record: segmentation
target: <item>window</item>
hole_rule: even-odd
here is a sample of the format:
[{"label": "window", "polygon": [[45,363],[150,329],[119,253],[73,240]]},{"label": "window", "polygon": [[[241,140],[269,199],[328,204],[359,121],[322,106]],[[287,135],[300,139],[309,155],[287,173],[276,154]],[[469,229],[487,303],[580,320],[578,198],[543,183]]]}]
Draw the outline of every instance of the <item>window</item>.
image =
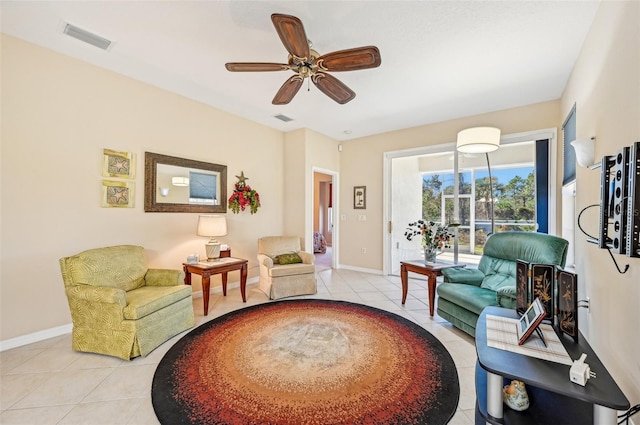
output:
[{"label": "window", "polygon": [[569,143],[576,140],[576,107],[575,103],[564,123],[562,128],[563,130],[563,162],[564,166],[563,179],[563,186],[575,180],[576,172],[576,159],[574,147]]},{"label": "window", "polygon": [[[491,211],[492,201],[495,205],[495,227],[497,232],[514,229],[546,232],[545,227],[556,225],[554,216],[547,213],[555,210],[554,175],[549,175],[552,146],[555,142],[555,132],[550,130],[505,137],[499,150],[489,153],[494,190],[493,199],[488,194],[482,195],[482,185],[489,182],[486,155],[455,153],[453,144],[427,147],[405,151],[385,153],[385,180],[388,184],[385,193],[389,204],[384,217],[389,219],[384,231],[385,247],[385,273],[399,274],[400,261],[422,258],[422,250],[418,240],[408,241],[404,234],[408,223],[422,217],[444,224],[460,223],[459,227],[452,228],[452,232],[457,234],[452,248],[438,257],[445,261],[457,261],[470,264],[477,263],[483,251],[483,240],[491,227],[487,211]],[[528,191],[533,180],[535,189],[530,194],[514,200],[513,193],[517,193],[523,185]],[[458,199],[454,199],[454,179],[457,183]],[[517,175],[522,179],[511,180]],[[546,162],[542,168],[538,162]],[[531,206],[531,200],[535,200],[535,206]],[[535,215],[531,218],[532,207]],[[456,203],[458,208],[454,213]]]},{"label": "window", "polygon": [[189,203],[192,204],[218,205],[218,200],[216,197],[217,179],[217,175],[197,172],[189,172]]},{"label": "window", "polygon": [[496,232],[513,230],[536,231],[536,196],[535,175],[533,163],[524,165],[506,166],[492,169],[493,197],[489,192],[489,178],[486,166],[465,170],[459,173],[459,218],[453,216],[454,198],[453,173],[423,173],[422,214],[426,219],[444,223],[459,223],[458,238],[460,252],[481,255],[484,244],[491,229],[490,215],[493,207]]}]

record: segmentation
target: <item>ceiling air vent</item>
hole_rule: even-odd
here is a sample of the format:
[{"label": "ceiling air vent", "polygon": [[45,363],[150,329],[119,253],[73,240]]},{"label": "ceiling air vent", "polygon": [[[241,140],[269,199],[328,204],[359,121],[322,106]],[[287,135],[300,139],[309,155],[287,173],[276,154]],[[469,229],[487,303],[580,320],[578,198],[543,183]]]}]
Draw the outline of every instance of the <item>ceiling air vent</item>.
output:
[{"label": "ceiling air vent", "polygon": [[275,115],[274,118],[278,119],[284,122],[288,122],[293,121],[293,118],[291,118],[282,114],[277,114],[279,115]]},{"label": "ceiling air vent", "polygon": [[112,43],[112,41],[75,26],[67,23],[64,28],[63,33],[84,42],[104,50],[108,50],[108,49]]}]

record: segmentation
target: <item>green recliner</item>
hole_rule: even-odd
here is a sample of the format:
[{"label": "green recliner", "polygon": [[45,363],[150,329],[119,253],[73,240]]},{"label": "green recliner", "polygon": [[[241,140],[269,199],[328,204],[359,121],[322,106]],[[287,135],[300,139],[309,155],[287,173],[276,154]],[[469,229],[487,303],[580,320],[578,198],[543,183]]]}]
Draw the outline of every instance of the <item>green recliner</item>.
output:
[{"label": "green recliner", "polygon": [[481,312],[486,306],[498,306],[512,309],[516,308],[516,259],[538,264],[552,264],[563,268],[566,261],[568,242],[564,239],[547,234],[527,232],[502,232],[491,235],[486,242],[483,255],[477,268],[451,268],[442,270],[443,282],[437,288],[438,297],[437,314],[470,335],[475,336],[476,323]]},{"label": "green recliner", "polygon": [[72,348],[77,351],[90,352],[115,356],[128,360],[141,355],[145,356],[165,341],[181,332],[195,325],[191,287],[183,284],[184,274],[183,270],[148,269],[143,247],[124,245],[89,250],[73,256],[63,258],[59,260],[73,324],[72,339]]}]

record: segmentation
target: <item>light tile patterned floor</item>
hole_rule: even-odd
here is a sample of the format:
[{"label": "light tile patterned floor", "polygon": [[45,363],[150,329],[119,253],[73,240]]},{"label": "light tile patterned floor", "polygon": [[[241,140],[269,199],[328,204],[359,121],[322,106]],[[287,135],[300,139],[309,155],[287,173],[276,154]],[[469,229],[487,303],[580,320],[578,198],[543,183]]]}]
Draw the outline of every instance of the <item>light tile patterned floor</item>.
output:
[{"label": "light tile patterned floor", "polygon": [[[0,423],[4,425],[15,424],[60,424],[133,424],[137,425],[158,424],[151,402],[150,387],[156,366],[170,347],[181,337],[183,333],[160,346],[145,358],[138,358],[129,362],[107,356],[71,351],[70,335],[65,335],[0,353]],[[457,367],[461,390],[458,409],[450,424],[459,425],[473,424],[475,401],[474,371],[476,360],[475,344],[472,338],[456,329],[441,318],[429,316],[426,280],[410,278],[409,293],[406,304],[401,305],[401,286],[399,277],[376,275],[346,270],[318,269],[318,293],[310,298],[344,300],[368,305],[398,314],[421,325],[439,339],[451,354]],[[230,289],[226,298],[217,293],[211,295],[209,316],[204,317],[201,297],[193,300],[198,325],[228,312],[251,305],[270,302],[254,283],[247,288],[247,303],[242,303],[238,288]]]}]

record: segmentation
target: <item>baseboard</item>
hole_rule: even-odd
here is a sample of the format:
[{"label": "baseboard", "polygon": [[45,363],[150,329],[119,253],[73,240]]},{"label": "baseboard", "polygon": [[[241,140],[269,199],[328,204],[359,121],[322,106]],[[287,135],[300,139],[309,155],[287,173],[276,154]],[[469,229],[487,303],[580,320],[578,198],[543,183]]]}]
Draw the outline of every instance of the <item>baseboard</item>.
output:
[{"label": "baseboard", "polygon": [[2,341],[0,341],[0,352],[11,349],[48,339],[62,335],[67,334],[72,332],[72,323],[40,331],[14,338]]},{"label": "baseboard", "polygon": [[[73,325],[70,323],[68,324],[40,331],[10,339],[0,341],[0,352],[30,344],[48,339],[62,335],[67,334],[72,332]],[[240,284],[239,282],[228,284],[226,289],[239,288]],[[218,294],[222,292],[222,286],[217,286],[210,291]],[[259,281],[258,276],[247,280],[247,284],[256,283]],[[195,298],[202,298],[202,291],[198,291],[191,294]]]},{"label": "baseboard", "polygon": [[349,270],[366,273],[370,274],[381,275],[383,274],[381,270],[364,268],[351,266],[347,265],[342,265],[342,264],[335,268],[340,269]]}]

